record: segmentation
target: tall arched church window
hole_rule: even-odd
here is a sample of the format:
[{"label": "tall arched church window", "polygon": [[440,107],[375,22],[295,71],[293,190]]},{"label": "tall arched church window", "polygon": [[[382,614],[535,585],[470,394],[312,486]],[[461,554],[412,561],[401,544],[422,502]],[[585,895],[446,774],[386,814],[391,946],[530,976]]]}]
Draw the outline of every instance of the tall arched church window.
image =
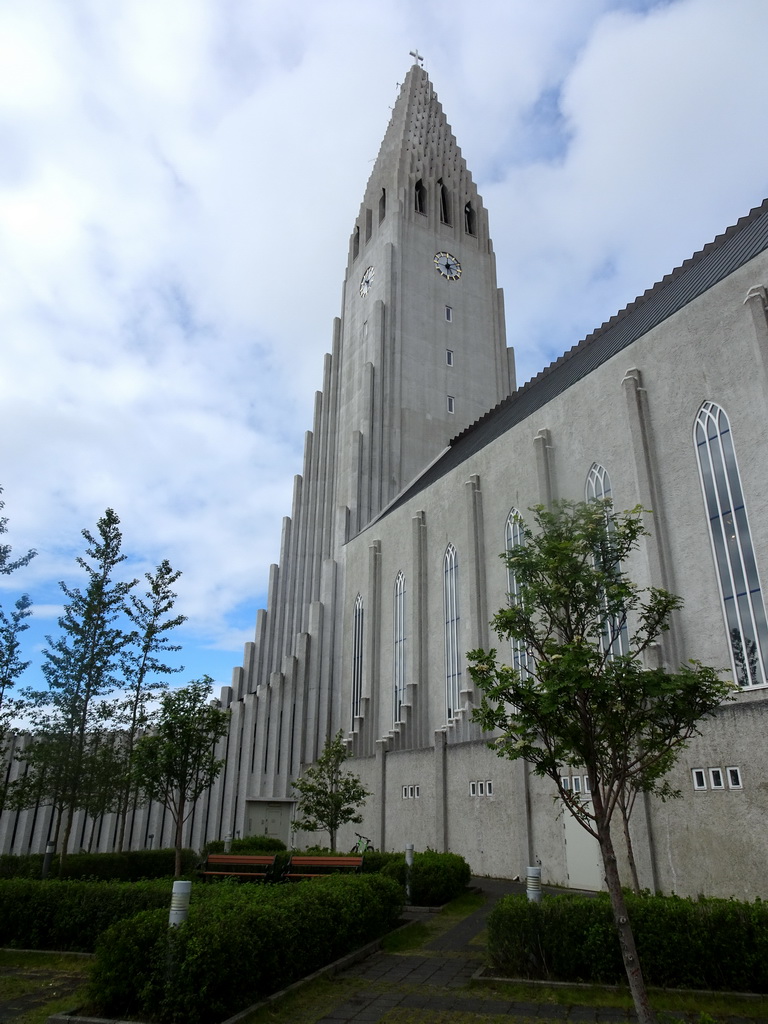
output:
[{"label": "tall arched church window", "polygon": [[360,715],[362,693],[364,656],[364,611],[362,595],[358,594],[355,600],[353,618],[353,653],[352,676],[351,713],[353,728],[355,719]]},{"label": "tall arched church window", "polygon": [[[629,647],[628,631],[625,617],[612,616],[606,619],[603,625],[603,631],[602,644],[603,650],[609,650],[612,657],[628,653]],[[612,489],[609,475],[606,469],[597,463],[593,463],[588,474],[585,489],[585,498],[587,502],[592,502],[612,499]],[[608,524],[612,530],[612,524],[609,519]]]},{"label": "tall arched church window", "polygon": [[441,178],[438,183],[439,187],[440,213],[440,222],[450,226],[452,222],[451,217],[450,193],[447,187],[443,183]]},{"label": "tall arched church window", "polygon": [[[524,524],[519,512],[513,508],[508,515],[505,530],[505,548],[507,552],[525,544]],[[521,679],[525,679],[531,675],[533,670],[533,658],[521,640],[516,638],[511,638],[512,667],[518,671]],[[519,603],[519,584],[512,569],[507,568],[507,585],[509,605],[513,606]]]},{"label": "tall arched church window", "polygon": [[406,586],[404,574],[400,571],[397,575],[394,586],[393,613],[393,724],[398,724],[401,720],[401,711],[405,693],[406,671]]},{"label": "tall arched church window", "polygon": [[415,189],[415,193],[414,197],[415,201],[415,212],[426,215],[427,211],[427,191],[422,179],[420,179],[416,182]]},{"label": "tall arched church window", "polygon": [[470,200],[465,204],[464,211],[464,217],[465,233],[472,235],[476,235],[476,213]]},{"label": "tall arched church window", "polygon": [[453,720],[458,710],[461,679],[461,664],[459,630],[460,621],[458,595],[458,562],[456,549],[449,543],[444,556],[444,623],[446,712],[448,722]]},{"label": "tall arched church window", "polygon": [[735,680],[743,687],[768,684],[766,669],[768,657],[768,626],[746,509],[729,421],[725,411],[715,403],[704,402],[695,421],[694,434],[702,491],[708,517],[711,541],[731,651]]}]

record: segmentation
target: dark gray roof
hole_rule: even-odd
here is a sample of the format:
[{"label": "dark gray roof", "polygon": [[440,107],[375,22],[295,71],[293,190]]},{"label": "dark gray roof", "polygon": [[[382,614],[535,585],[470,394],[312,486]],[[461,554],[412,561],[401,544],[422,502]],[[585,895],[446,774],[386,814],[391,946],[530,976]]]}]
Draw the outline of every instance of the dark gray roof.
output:
[{"label": "dark gray roof", "polygon": [[768,199],[749,213],[559,358],[516,392],[454,438],[443,456],[437,459],[377,517],[383,518],[559,395],[622,350],[749,261],[768,247]]}]

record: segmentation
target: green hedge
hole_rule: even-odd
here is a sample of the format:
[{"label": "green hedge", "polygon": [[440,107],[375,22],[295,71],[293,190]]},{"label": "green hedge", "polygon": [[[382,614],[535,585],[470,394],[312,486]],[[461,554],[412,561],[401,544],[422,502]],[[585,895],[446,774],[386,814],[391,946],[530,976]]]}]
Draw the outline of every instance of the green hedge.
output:
[{"label": "green hedge", "polygon": [[20,879],[0,879],[0,946],[19,948],[92,952],[99,935],[117,921],[131,917],[141,910],[164,907],[167,918],[171,898],[172,880],[153,880],[130,884],[102,881],[40,880]]},{"label": "green hedge", "polygon": [[[696,900],[677,897],[626,894],[627,904],[645,980],[653,986],[768,992],[768,903],[705,898]],[[488,949],[493,968],[510,977],[542,978],[550,980],[608,983],[624,982],[625,975],[608,896],[603,894],[593,898],[574,896],[544,897],[540,904],[531,903],[523,896],[508,896],[498,902],[488,922]]]},{"label": "green hedge", "polygon": [[[438,906],[448,902],[460,895],[469,883],[471,875],[470,868],[462,856],[450,853],[439,853],[429,850],[421,853],[415,853],[411,874],[411,904],[418,906]],[[404,888],[406,881],[406,871],[405,856],[399,853],[381,867],[381,874],[396,879]]]},{"label": "green hedge", "polygon": [[[223,886],[195,887],[188,922],[169,932],[166,911],[147,911],[106,931],[97,946],[90,992],[89,1012],[114,1017],[133,1016],[169,1024],[207,1024],[223,1019],[388,931],[398,919],[402,905],[402,891],[394,881],[377,875],[357,876],[338,875],[288,886]],[[201,889],[209,895],[202,904],[195,901]]]},{"label": "green hedge", "polygon": [[[161,849],[92,854],[71,854],[66,857],[62,879],[110,879],[126,881],[173,876],[175,851],[171,849]],[[23,855],[0,855],[0,878],[41,878],[43,854]],[[196,868],[198,857],[193,850],[183,850],[182,855],[182,874],[191,874]],[[59,877],[59,858],[57,854],[52,860],[49,877]]]},{"label": "green hedge", "polygon": [[[259,835],[237,839],[233,839],[231,845],[231,853],[258,854],[282,851],[287,849],[286,845],[280,838],[263,835]],[[203,857],[209,853],[224,853],[225,842],[221,840],[212,840],[205,845],[203,852]]]}]

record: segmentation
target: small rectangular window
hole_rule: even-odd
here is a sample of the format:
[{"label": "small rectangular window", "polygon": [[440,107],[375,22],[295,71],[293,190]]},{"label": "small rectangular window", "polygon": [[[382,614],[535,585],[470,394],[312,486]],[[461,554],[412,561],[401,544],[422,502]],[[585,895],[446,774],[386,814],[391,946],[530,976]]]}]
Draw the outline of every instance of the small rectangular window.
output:
[{"label": "small rectangular window", "polygon": [[448,322],[452,322],[453,317],[452,316],[452,307],[445,305],[445,320]]},{"label": "small rectangular window", "polygon": [[709,771],[711,787],[714,790],[725,789],[722,769],[718,768],[710,768]]},{"label": "small rectangular window", "polygon": [[489,796],[493,795],[493,782],[489,780],[486,783],[486,794]]},{"label": "small rectangular window", "polygon": [[742,789],[742,783],[740,773],[740,769],[737,767],[727,767],[726,772],[728,783],[728,787],[731,789]]},{"label": "small rectangular window", "polygon": [[705,771],[703,769],[692,769],[693,786],[694,790],[707,790]]},{"label": "small rectangular window", "polygon": [[447,349],[446,352],[446,365],[450,366],[454,366],[454,354],[453,350]]},{"label": "small rectangular window", "polygon": [[414,794],[415,798],[419,798],[420,796],[420,788],[417,784],[414,788]]},{"label": "small rectangular window", "polygon": [[403,799],[407,799],[408,795],[408,787],[403,785],[402,790],[402,795]]},{"label": "small rectangular window", "polygon": [[572,779],[572,784],[571,788],[574,793],[581,793],[581,776],[574,776]]},{"label": "small rectangular window", "polygon": [[583,778],[583,790],[586,794],[591,792],[591,787],[590,783],[589,776],[585,775]]},{"label": "small rectangular window", "polygon": [[483,796],[485,791],[484,787],[484,783],[485,782],[481,781],[477,783],[478,793],[479,796]]},{"label": "small rectangular window", "polygon": [[570,776],[562,776],[561,779],[561,786],[564,791],[570,790]]},{"label": "small rectangular window", "polygon": [[410,799],[414,797],[414,787],[410,785],[408,794]]},{"label": "small rectangular window", "polygon": [[476,783],[471,781],[469,785],[470,795],[473,797],[477,795],[477,790]]},{"label": "small rectangular window", "polygon": [[455,400],[453,396],[447,396],[447,412],[452,415],[455,411]]}]

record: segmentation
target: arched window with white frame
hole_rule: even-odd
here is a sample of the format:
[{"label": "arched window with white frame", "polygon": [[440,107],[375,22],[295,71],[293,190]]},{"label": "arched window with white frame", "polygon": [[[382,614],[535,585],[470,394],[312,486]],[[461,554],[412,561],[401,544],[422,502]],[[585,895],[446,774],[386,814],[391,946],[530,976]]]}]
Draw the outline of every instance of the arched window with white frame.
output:
[{"label": "arched window with white frame", "polygon": [[353,618],[353,654],[352,677],[351,712],[353,728],[355,719],[360,716],[363,682],[364,650],[364,609],[362,596],[358,594],[355,600]]},{"label": "arched window with white frame", "polygon": [[403,571],[398,571],[394,585],[393,606],[393,724],[396,725],[401,722],[401,710],[405,695],[406,673],[406,583]]},{"label": "arched window with white frame", "polygon": [[[602,650],[610,649],[610,656],[614,657],[628,653],[629,647],[629,642],[626,618],[622,616],[605,621],[601,641]],[[599,464],[593,463],[588,474],[585,487],[585,501],[592,502],[606,500],[612,500],[612,490],[610,478],[606,469]],[[612,523],[608,520],[609,529],[612,529]]]},{"label": "arched window with white frame", "polygon": [[444,624],[446,715],[449,722],[453,720],[458,710],[461,681],[461,662],[459,632],[460,619],[458,593],[458,560],[456,550],[450,543],[445,552],[443,565],[444,573]]},{"label": "arched window with white frame", "polygon": [[707,512],[710,536],[731,654],[735,679],[741,687],[765,685],[768,681],[766,666],[768,658],[768,628],[765,609],[729,419],[720,405],[707,401],[701,406],[694,425],[694,437],[704,502]]},{"label": "arched window with white frame", "polygon": [[[524,522],[518,510],[513,508],[508,515],[505,528],[505,550],[510,553],[514,548],[525,545]],[[527,650],[523,641],[518,638],[511,637],[510,641],[512,657],[512,667],[518,671],[520,678],[524,680],[533,674],[533,658],[531,653]],[[519,585],[513,570],[508,565],[507,570],[507,588],[509,605],[513,606],[519,603]]]}]

